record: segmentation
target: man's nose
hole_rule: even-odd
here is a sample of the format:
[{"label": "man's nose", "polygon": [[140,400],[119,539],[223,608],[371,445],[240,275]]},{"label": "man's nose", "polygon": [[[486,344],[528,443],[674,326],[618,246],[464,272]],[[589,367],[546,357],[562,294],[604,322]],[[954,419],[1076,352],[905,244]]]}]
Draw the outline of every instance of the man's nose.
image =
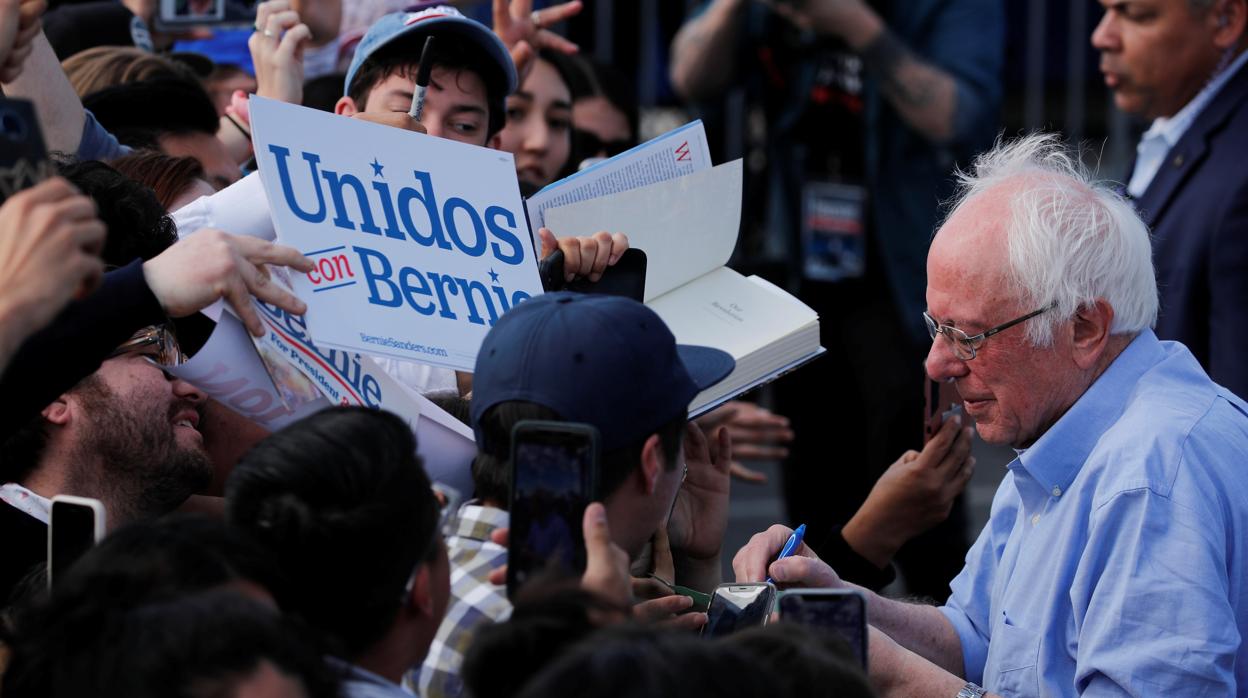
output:
[{"label": "man's nose", "polygon": [[192,403],[197,406],[201,405],[207,401],[207,395],[196,386],[186,381],[179,378],[174,381],[172,388],[175,395],[182,399]]},{"label": "man's nose", "polygon": [[954,352],[952,344],[945,336],[938,334],[932,342],[930,349],[924,363],[925,370],[929,378],[938,381],[962,377],[969,371],[966,362],[958,358]]},{"label": "man's nose", "polygon": [[1106,11],[1091,35],[1091,43],[1093,47],[1102,52],[1118,51],[1120,47],[1120,38],[1116,21],[1111,11]]}]

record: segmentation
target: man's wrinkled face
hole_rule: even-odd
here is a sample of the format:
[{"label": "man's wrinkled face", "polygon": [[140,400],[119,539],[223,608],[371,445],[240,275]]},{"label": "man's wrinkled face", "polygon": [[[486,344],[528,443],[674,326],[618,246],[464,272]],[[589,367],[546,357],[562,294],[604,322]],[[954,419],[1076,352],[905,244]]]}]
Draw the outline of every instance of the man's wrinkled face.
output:
[{"label": "man's wrinkled face", "polygon": [[1092,45],[1101,52],[1100,66],[1106,85],[1113,91],[1116,106],[1124,112],[1148,119],[1172,116],[1194,97],[1208,80],[1217,65],[1222,53],[1213,43],[1219,20],[1218,10],[1193,10],[1189,0],[1100,0],[1106,11],[1091,37]]},{"label": "man's wrinkled face", "polygon": [[207,486],[213,474],[198,427],[201,409],[206,398],[197,388],[167,373],[142,355],[132,353],[119,356],[104,362],[98,371],[74,391],[82,414],[83,428],[76,446],[86,462],[101,462],[105,470],[105,486],[123,488],[122,499],[133,503],[137,512],[154,515],[171,511],[189,496]]},{"label": "man's wrinkled face", "polygon": [[[1071,335],[1058,326],[1052,347],[1036,347],[1027,339],[1025,324],[1016,325],[985,340],[972,361],[958,360],[949,341],[942,335],[936,336],[924,365],[933,380],[955,380],[967,414],[975,420],[977,431],[985,441],[1022,448],[1031,445],[1064,413],[1082,391],[1078,369],[1071,357]],[[939,324],[956,326],[972,336],[1037,309],[1022,302],[1005,277],[1007,258],[1005,227],[1008,217],[1008,185],[1001,185],[966,202],[939,230],[929,250],[927,300],[929,313]]]}]

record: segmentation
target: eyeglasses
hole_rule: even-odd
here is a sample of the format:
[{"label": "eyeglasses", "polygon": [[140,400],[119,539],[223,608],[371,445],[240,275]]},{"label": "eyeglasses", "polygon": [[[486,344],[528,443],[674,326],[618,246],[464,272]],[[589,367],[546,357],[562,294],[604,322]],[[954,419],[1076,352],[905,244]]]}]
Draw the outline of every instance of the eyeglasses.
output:
[{"label": "eyeglasses", "polygon": [[181,350],[173,330],[168,325],[152,325],[144,328],[135,333],[130,339],[120,345],[110,354],[109,358],[113,358],[121,355],[135,353],[144,355],[162,365],[169,366],[178,365],[186,362],[187,358]]},{"label": "eyeglasses", "polygon": [[1053,309],[1057,305],[1054,303],[1047,306],[992,328],[974,336],[969,336],[962,330],[951,325],[941,325],[925,310],[923,314],[930,337],[934,342],[938,334],[942,334],[949,340],[958,359],[965,361],[969,361],[975,358],[978,350],[987,338]]}]

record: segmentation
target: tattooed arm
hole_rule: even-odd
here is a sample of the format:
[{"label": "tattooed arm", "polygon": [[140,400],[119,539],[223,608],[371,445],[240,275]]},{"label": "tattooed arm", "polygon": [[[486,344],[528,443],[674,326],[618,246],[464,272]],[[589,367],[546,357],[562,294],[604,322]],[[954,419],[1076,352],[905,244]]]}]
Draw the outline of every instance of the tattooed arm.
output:
[{"label": "tattooed arm", "polygon": [[741,32],[742,14],[749,0],[714,0],[702,14],[687,22],[672,40],[670,79],[675,90],[683,99],[694,100],[708,98],[728,87],[736,73],[736,56],[739,52],[738,40]]}]

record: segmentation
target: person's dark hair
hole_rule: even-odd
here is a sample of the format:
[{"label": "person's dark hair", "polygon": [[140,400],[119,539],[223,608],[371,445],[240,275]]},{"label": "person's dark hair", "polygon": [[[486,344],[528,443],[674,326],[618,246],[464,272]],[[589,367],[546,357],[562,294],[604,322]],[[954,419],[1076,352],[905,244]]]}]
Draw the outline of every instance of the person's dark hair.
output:
[{"label": "person's dark hair", "polygon": [[[482,415],[480,425],[481,441],[478,445],[478,453],[472,464],[472,473],[477,498],[493,500],[506,508],[511,486],[510,444],[511,431],[518,422],[526,420],[564,421],[557,412],[542,405],[523,401],[506,401],[493,406]],[[647,436],[635,444],[601,454],[597,479],[599,494],[604,499],[619,488],[639,464]],[[661,426],[657,431],[666,469],[675,468],[683,440],[683,432],[688,416],[683,412]]]},{"label": "person's dark hair", "polygon": [[236,688],[267,663],[281,673],[298,681],[309,698],[329,698],[337,695],[337,684],[318,652],[277,611],[229,590],[220,589],[129,608],[109,608],[105,592],[91,626],[45,628],[14,648],[23,655],[41,653],[44,672],[34,673],[24,664],[14,664],[5,672],[3,694],[8,698],[68,698],[86,695],[134,698],[212,698],[235,695]]},{"label": "person's dark hair", "polygon": [[551,578],[536,580],[522,588],[516,597],[512,614],[505,623],[482,625],[476,632],[464,658],[461,673],[467,693],[475,698],[509,698],[549,664],[601,626],[597,619],[620,614],[620,610],[599,597],[580,588],[579,582]]},{"label": "person's dark hair", "polygon": [[612,627],[591,635],[532,679],[517,695],[526,698],[544,698],[548,696],[583,695],[598,698],[649,698],[653,696],[680,696],[684,698],[750,698],[773,695],[771,674],[755,663],[749,655],[732,646],[669,630],[628,625]]},{"label": "person's dark hair", "polygon": [[59,173],[95,202],[99,217],[108,230],[102,258],[108,268],[121,267],[137,259],[148,260],[158,255],[178,240],[176,226],[155,193],[148,187],[131,179],[109,165],[98,161],[83,161],[59,165]]},{"label": "person's dark hair", "polygon": [[111,165],[122,174],[134,181],[152,190],[160,204],[167,212],[171,206],[197,179],[208,181],[202,165],[195,157],[180,157],[170,156],[155,150],[139,150],[112,161]]},{"label": "person's dark hair", "polygon": [[631,136],[636,142],[639,132],[639,108],[634,84],[628,75],[605,63],[581,56],[577,56],[570,59],[575,68],[569,82],[574,102],[579,99],[597,96],[602,97],[623,114],[627,119]]},{"label": "person's dark hair", "polygon": [[[485,85],[487,93],[488,114],[487,141],[505,126],[505,109],[503,105],[507,92],[507,86],[501,70],[485,52],[470,41],[458,40],[443,40],[435,43],[431,60],[433,66],[452,71],[466,70],[479,76]],[[363,109],[372,90],[383,81],[395,74],[405,77],[414,77],[418,67],[424,36],[411,39],[400,39],[380,49],[363,62],[355,74],[346,94],[355,102],[358,108]]]},{"label": "person's dark hair", "polygon": [[304,84],[302,106],[333,113],[338,100],[342,97],[342,87],[346,75],[342,73],[333,73],[308,80]]},{"label": "person's dark hair", "polygon": [[202,85],[194,81],[173,79],[158,79],[119,85],[94,92],[83,97],[83,105],[92,112],[101,125],[126,145],[138,148],[159,149],[159,137],[166,134],[181,135],[197,133],[215,135],[220,123],[214,104]]},{"label": "person's dark hair", "polygon": [[[158,520],[135,523],[115,531],[75,562],[56,582],[56,589],[50,596],[41,589],[28,588],[25,595],[10,609],[0,636],[13,650],[8,673],[27,677],[23,681],[47,681],[55,672],[57,657],[46,650],[76,636],[97,634],[101,618],[152,603],[175,599],[189,593],[245,583],[263,591],[277,585],[281,574],[266,551],[239,531],[226,526],[222,521],[201,515],[176,514]],[[2,694],[9,695],[7,684]]]},{"label": "person's dark hair", "polygon": [[829,632],[792,623],[778,623],[761,627],[751,628],[725,637],[720,641],[740,648],[773,676],[773,696],[779,698],[785,696],[819,698],[875,698],[865,671],[858,664],[848,644],[841,638]]},{"label": "person's dark hair", "polygon": [[227,520],[252,534],[271,554],[291,581],[273,590],[283,608],[300,616],[335,643],[337,652],[351,660],[379,640],[397,617],[406,583],[417,563],[435,555],[439,510],[428,478],[416,454],[415,438],[405,421],[390,413],[358,407],[335,407],[313,415],[268,436],[243,457],[226,483]]},{"label": "person's dark hair", "polygon": [[425,394],[427,399],[467,426],[471,427],[470,401],[462,397],[455,391],[438,391]]}]

